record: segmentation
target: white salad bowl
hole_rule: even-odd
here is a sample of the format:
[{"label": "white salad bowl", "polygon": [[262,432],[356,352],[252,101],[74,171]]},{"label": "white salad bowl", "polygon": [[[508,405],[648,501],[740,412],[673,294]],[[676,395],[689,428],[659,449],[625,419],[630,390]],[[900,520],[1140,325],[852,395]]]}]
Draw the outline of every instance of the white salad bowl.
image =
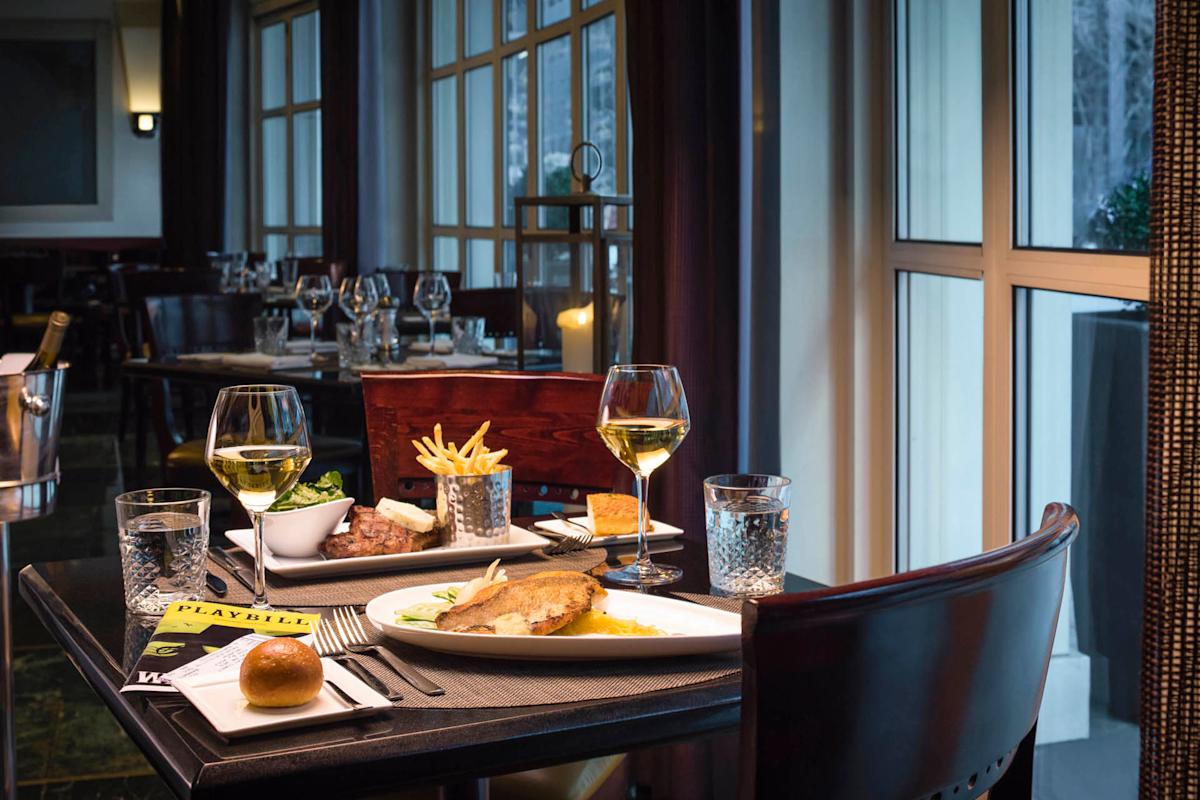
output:
[{"label": "white salad bowl", "polygon": [[264,542],[273,554],[283,557],[298,558],[317,556],[320,543],[338,527],[354,503],[353,496],[311,506],[285,511],[264,513]]}]

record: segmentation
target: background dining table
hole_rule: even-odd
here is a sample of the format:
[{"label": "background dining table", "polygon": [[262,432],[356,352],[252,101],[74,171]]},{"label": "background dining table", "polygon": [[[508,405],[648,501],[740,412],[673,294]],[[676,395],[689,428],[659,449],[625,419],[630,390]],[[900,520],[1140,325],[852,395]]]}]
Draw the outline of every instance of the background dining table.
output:
[{"label": "background dining table", "polygon": [[[178,694],[120,694],[127,675],[125,652],[136,621],[126,621],[119,558],[100,558],[31,564],[19,573],[19,592],[174,793],[185,798],[264,796],[262,792],[348,797],[388,788],[442,784],[448,797],[483,797],[486,777],[731,731],[738,726],[741,684],[738,674],[694,685],[609,699],[522,707],[450,709],[405,708],[403,702],[378,716],[232,741],[221,740]],[[698,544],[681,540],[655,546],[655,560],[683,567],[684,581],[653,591],[709,593],[705,552]],[[785,590],[800,591],[821,585],[789,573]],[[606,555],[610,566],[633,552],[629,546],[608,548]]]}]

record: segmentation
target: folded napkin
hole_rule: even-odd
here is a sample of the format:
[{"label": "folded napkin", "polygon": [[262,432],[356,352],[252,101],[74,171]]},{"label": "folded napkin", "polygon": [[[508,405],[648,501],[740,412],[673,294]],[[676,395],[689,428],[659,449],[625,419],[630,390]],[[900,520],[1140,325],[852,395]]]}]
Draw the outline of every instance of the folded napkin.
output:
[{"label": "folded napkin", "polygon": [[406,366],[413,369],[469,369],[498,364],[499,359],[494,356],[450,353],[432,358],[428,357],[410,356],[405,361]]},{"label": "folded napkin", "polygon": [[[308,354],[310,351],[310,344],[308,339],[294,339],[286,342],[285,349],[288,354]],[[316,341],[315,346],[315,352],[320,353],[332,353],[337,351],[337,346],[336,342],[324,341]]]},{"label": "folded napkin", "polygon": [[[446,340],[435,340],[434,347],[435,354],[451,354],[454,350],[454,345],[452,341]],[[414,342],[409,345],[409,351],[418,354],[429,354],[429,344],[426,340],[425,342]]]},{"label": "folded napkin", "polygon": [[289,355],[277,356],[253,352],[255,353],[211,353],[181,354],[178,359],[185,360],[215,362],[227,365],[259,368],[272,371],[303,368],[310,366],[311,362],[308,355]]}]

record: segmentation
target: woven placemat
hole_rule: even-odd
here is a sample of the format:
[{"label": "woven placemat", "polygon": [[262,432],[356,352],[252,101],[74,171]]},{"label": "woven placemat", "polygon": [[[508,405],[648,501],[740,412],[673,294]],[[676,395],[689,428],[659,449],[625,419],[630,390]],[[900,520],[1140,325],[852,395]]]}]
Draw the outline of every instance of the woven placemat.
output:
[{"label": "woven placemat", "polygon": [[446,689],[445,695],[432,697],[423,694],[399,678],[384,664],[371,655],[352,656],[394,692],[403,696],[393,704],[399,708],[439,708],[443,709],[496,708],[554,704],[626,697],[703,683],[738,674],[741,668],[740,653],[619,661],[522,661],[478,658],[437,653],[386,639],[362,616],[362,624],[372,641],[386,646],[427,677]]},{"label": "woven placemat", "polygon": [[[300,580],[284,578],[267,571],[268,600],[277,607],[324,607],[342,605],[362,605],[388,591],[426,584],[469,580],[482,574],[487,564],[468,564],[399,572],[344,576],[321,579]],[[547,556],[537,552],[518,558],[502,561],[502,566],[513,580],[547,570],[588,571],[605,562],[605,551],[602,547],[555,556]],[[209,558],[208,570],[225,580],[229,593],[223,598],[217,598],[210,593],[207,599],[233,605],[245,605],[253,601],[253,594],[217,562]],[[254,560],[247,554],[239,551],[231,554],[252,573]]]}]

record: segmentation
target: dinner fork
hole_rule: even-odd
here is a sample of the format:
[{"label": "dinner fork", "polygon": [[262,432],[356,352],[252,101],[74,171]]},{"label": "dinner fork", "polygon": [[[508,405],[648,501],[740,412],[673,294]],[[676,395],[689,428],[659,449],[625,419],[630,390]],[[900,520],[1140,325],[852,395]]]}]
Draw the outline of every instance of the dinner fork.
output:
[{"label": "dinner fork", "polygon": [[[556,518],[568,523],[567,527],[560,531],[549,531],[543,528],[541,533],[548,533],[558,538],[558,542],[543,550],[548,555],[556,555],[574,552],[585,549],[592,543],[594,536],[591,531],[567,520],[555,513]],[[577,532],[569,527],[571,525],[581,528],[582,532]]]},{"label": "dinner fork", "polygon": [[349,606],[334,609],[333,618],[340,641],[349,652],[357,654],[370,653],[382,659],[404,680],[426,695],[435,696],[443,695],[446,690],[427,678],[384,647],[371,644],[354,608]]},{"label": "dinner fork", "polygon": [[345,649],[339,641],[331,624],[324,620],[309,624],[313,635],[314,647],[319,656],[330,658],[372,687],[377,692],[392,702],[402,699],[402,695],[397,692],[391,692],[385,684],[355,660],[346,655]]}]

